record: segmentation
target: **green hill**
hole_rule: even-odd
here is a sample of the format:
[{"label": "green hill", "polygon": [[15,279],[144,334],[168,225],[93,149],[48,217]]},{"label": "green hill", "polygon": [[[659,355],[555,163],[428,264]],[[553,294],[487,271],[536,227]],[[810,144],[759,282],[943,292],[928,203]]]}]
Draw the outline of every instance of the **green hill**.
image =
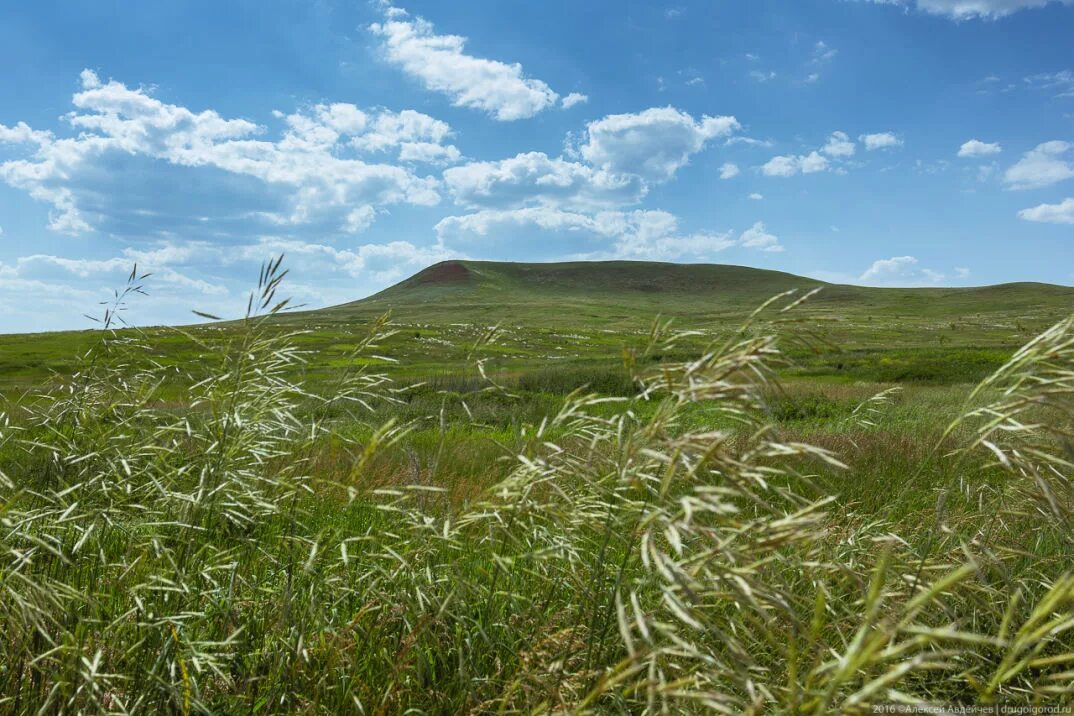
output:
[{"label": "green hill", "polygon": [[1027,321],[1037,326],[1074,312],[1074,288],[1035,283],[1015,283],[973,288],[877,288],[832,284],[787,273],[738,266],[620,261],[529,264],[473,261],[447,261],[434,265],[369,298],[291,317],[335,322],[361,320],[390,309],[395,320],[407,323],[499,323],[540,327],[599,327],[615,329],[646,328],[657,314],[675,318],[683,325],[708,325],[740,320],[765,300],[783,291],[821,289],[803,308],[801,315],[834,321],[846,328],[868,324],[875,337],[897,341],[900,324],[913,334],[931,325],[957,323],[977,325],[981,330],[1012,328]]},{"label": "green hill", "polygon": [[[815,376],[892,381],[968,382],[982,378],[1008,358],[1012,350],[1074,310],[1074,288],[1032,283],[1016,283],[974,288],[883,289],[831,284],[786,273],[737,266],[616,261],[532,264],[448,260],[430,267],[377,294],[361,300],[322,309],[283,313],[273,321],[279,328],[301,329],[300,345],[311,356],[307,371],[318,380],[331,380],[335,370],[348,363],[355,336],[364,334],[370,321],[390,310],[399,331],[381,350],[399,360],[398,370],[415,379],[463,370],[470,347],[483,326],[499,324],[506,330],[497,343],[501,369],[518,374],[572,365],[617,365],[624,345],[636,345],[657,315],[674,319],[678,327],[725,333],[736,327],[765,300],[790,289],[822,289],[789,316],[800,320],[798,328],[813,334],[813,346],[825,345],[824,356],[797,349],[801,369]],[[0,343],[0,393],[38,385],[52,373],[73,371],[74,359],[96,341],[99,333],[83,331],[7,336]],[[155,360],[178,363],[197,361],[200,349],[181,334],[160,327],[145,332],[154,345]],[[187,329],[206,338],[238,327],[234,321]],[[696,337],[692,344],[697,350],[709,337]]]}]

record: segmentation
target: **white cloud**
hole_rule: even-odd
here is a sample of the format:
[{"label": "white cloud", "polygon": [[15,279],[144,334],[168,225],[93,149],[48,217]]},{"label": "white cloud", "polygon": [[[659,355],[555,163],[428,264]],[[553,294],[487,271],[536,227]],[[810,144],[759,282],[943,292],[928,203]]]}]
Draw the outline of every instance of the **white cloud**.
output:
[{"label": "white cloud", "polygon": [[827,170],[829,166],[829,161],[814,151],[803,157],[798,157],[798,164],[802,173],[807,174],[819,172]]},{"label": "white cloud", "polygon": [[1041,204],[1035,207],[1022,210],[1018,212],[1019,217],[1028,221],[1059,224],[1074,224],[1074,198],[1067,198],[1057,204]]},{"label": "white cloud", "polygon": [[789,177],[799,173],[800,169],[799,161],[801,157],[790,155],[781,155],[772,158],[760,168],[764,175],[769,176]]},{"label": "white cloud", "polygon": [[740,169],[736,164],[728,162],[723,164],[720,169],[720,178],[725,180],[730,179],[740,174]]},{"label": "white cloud", "polygon": [[[553,158],[541,152],[528,152],[498,161],[471,162],[444,170],[443,182],[457,204],[476,211],[468,215],[447,217],[435,227],[442,246],[463,250],[479,238],[486,256],[490,251],[509,258],[518,258],[511,247],[529,246],[528,253],[541,252],[548,257],[648,254],[666,256],[696,254],[703,245],[711,251],[722,234],[697,233],[684,236],[668,223],[676,219],[665,212],[638,210],[628,212],[623,209],[644,199],[652,184],[667,181],[712,139],[729,136],[739,125],[733,117],[694,117],[672,107],[649,109],[636,114],[611,115],[589,123],[581,136],[568,136],[564,157]],[[728,162],[720,170],[724,179],[737,175],[740,168]],[[608,247],[613,238],[617,249]]]},{"label": "white cloud", "polygon": [[402,240],[342,247],[278,236],[264,236],[251,243],[223,245],[201,241],[181,242],[159,242],[142,249],[125,248],[102,258],[78,258],[41,254],[20,257],[11,265],[0,264],[0,308],[15,300],[17,306],[34,305],[35,311],[18,310],[5,324],[5,329],[38,330],[46,324],[49,328],[84,328],[89,324],[82,314],[111,296],[110,287],[122,285],[136,261],[139,272],[152,274],[143,282],[149,294],[133,301],[127,316],[134,324],[191,322],[191,308],[226,317],[239,315],[246,308],[245,298],[258,263],[272,256],[287,254],[283,264],[291,271],[280,292],[300,304],[328,305],[353,300],[397,281],[437,261],[457,256],[437,246],[421,247]]},{"label": "white cloud", "polygon": [[830,47],[823,41],[819,41],[814,44],[812,62],[818,64],[826,63],[833,59],[838,54],[838,50]]},{"label": "white cloud", "polygon": [[[847,133],[840,131],[833,131],[823,146],[806,154],[792,154],[774,156],[759,168],[763,175],[773,177],[788,177],[800,174],[811,174],[828,171],[841,174],[846,172],[846,163],[856,152],[857,146]],[[902,143],[892,135],[888,139],[889,132],[881,135],[861,135],[867,149],[875,149],[885,146],[891,146],[891,141]]]},{"label": "white cloud", "polygon": [[915,5],[917,9],[930,14],[945,16],[954,20],[979,19],[998,19],[1026,9],[1041,8],[1053,2],[1070,5],[1074,0],[870,0],[874,3],[903,6]]},{"label": "white cloud", "polygon": [[776,177],[790,177],[799,173],[808,174],[815,173],[827,170],[830,165],[829,160],[814,151],[807,155],[784,155],[774,157],[760,167],[761,171],[765,176]]},{"label": "white cloud", "polygon": [[1068,142],[1055,140],[1043,143],[1027,153],[1006,171],[1004,179],[1011,189],[1020,190],[1044,187],[1074,177],[1074,166],[1060,158],[1074,146]]},{"label": "white cloud", "polygon": [[[287,127],[279,141],[264,140],[265,128],[246,119],[226,119],[211,109],[198,112],[157,100],[144,89],[132,89],[116,81],[103,82],[90,70],[82,72],[82,90],[71,98],[76,109],[64,118],[79,134],[62,139],[20,124],[0,128],[0,142],[15,143],[25,156],[0,163],[0,180],[52,205],[49,228],[74,235],[94,229],[136,237],[191,230],[224,232],[239,225],[315,225],[318,231],[351,231],[366,228],[381,206],[404,203],[427,206],[439,203],[438,179],[420,176],[407,167],[359,158],[397,151],[399,161],[452,161],[460,157],[457,149],[443,143],[451,134],[449,125],[419,112],[363,111],[350,104],[317,105],[304,112],[278,116]],[[177,184],[186,187],[181,196],[172,190]]]},{"label": "white cloud", "polygon": [[[36,265],[46,265],[56,267],[82,278],[104,274],[114,274],[117,284],[121,275],[129,274],[137,258],[125,251],[123,256],[106,259],[74,259],[50,255],[36,254],[18,258],[17,263],[18,271],[21,275]],[[191,277],[157,261],[144,260],[138,262],[140,271],[151,273],[154,282],[176,288],[193,290],[199,293],[214,296],[228,295],[227,287]]]},{"label": "white cloud", "polygon": [[[56,272],[80,279],[93,279],[99,288],[103,288],[101,281],[113,282],[117,285],[123,282],[136,263],[140,274],[148,272],[156,274],[164,272],[168,273],[159,280],[154,276],[154,283],[190,285],[188,277],[177,278],[170,265],[174,263],[188,263],[192,256],[215,258],[218,254],[217,247],[199,242],[190,242],[186,247],[168,246],[161,245],[156,248],[147,250],[125,249],[119,255],[106,258],[73,258],[44,254],[35,254],[16,258],[13,265],[0,264],[0,277],[14,278],[21,275],[26,280],[37,280],[31,277],[51,272],[54,279]],[[226,288],[199,281],[195,285],[206,288],[205,294],[227,294]]]},{"label": "white cloud", "polygon": [[1003,151],[999,143],[988,143],[975,139],[970,139],[961,145],[959,150],[957,156],[963,158],[972,158],[988,156],[997,154]]},{"label": "white cloud", "polygon": [[573,92],[562,98],[561,106],[565,109],[567,109],[576,105],[587,102],[589,98],[587,95],[575,92]]},{"label": "white cloud", "polygon": [[495,254],[511,256],[518,252],[522,243],[529,242],[531,251],[544,251],[554,256],[564,251],[574,252],[568,258],[580,259],[621,258],[652,260],[704,260],[733,247],[773,252],[782,250],[777,238],[766,231],[764,224],[759,222],[736,238],[732,232],[699,232],[684,234],[679,231],[677,217],[667,212],[658,210],[610,211],[593,214],[566,211],[549,206],[507,210],[485,210],[462,216],[447,217],[437,224],[436,229],[441,247],[446,251],[466,251],[479,246],[483,255]]},{"label": "white cloud", "polygon": [[758,221],[753,226],[742,233],[739,239],[739,245],[745,248],[750,248],[768,252],[780,252],[785,249],[780,245],[777,237],[768,233],[763,222]]},{"label": "white cloud", "polygon": [[861,275],[858,280],[868,285],[887,286],[911,286],[934,285],[942,282],[945,278],[943,273],[927,268],[920,267],[918,259],[912,256],[898,256],[874,261]]},{"label": "white cloud", "polygon": [[[934,14],[945,15],[956,19],[981,18],[995,19],[1012,14],[1020,10],[1043,7],[1055,0],[917,0],[917,6],[924,11]],[[1057,0],[1064,4],[1070,4],[1071,0]]]},{"label": "white cloud", "polygon": [[20,121],[13,127],[8,127],[0,124],[0,143],[19,144],[21,143],[43,145],[52,141],[53,137],[52,132],[34,130],[24,122]]},{"label": "white cloud", "polygon": [[754,81],[762,83],[774,80],[777,76],[776,71],[767,71],[753,70],[748,74]]},{"label": "white cloud", "polygon": [[748,198],[752,200],[754,200],[759,201],[764,199],[764,196],[759,193],[755,192],[750,194],[749,194]]},{"label": "white cloud", "polygon": [[1044,73],[1032,75],[1025,78],[1025,83],[1032,87],[1045,90],[1054,91],[1056,98],[1067,98],[1074,97],[1074,72],[1068,69],[1050,73]]},{"label": "white cloud", "polygon": [[285,116],[276,112],[290,126],[290,134],[296,141],[315,146],[324,145],[332,147],[341,144],[364,153],[382,153],[397,150],[399,161],[446,163],[458,161],[462,155],[456,147],[443,143],[453,135],[450,126],[445,122],[413,110],[404,110],[398,113],[383,109],[368,113],[349,103],[316,104],[305,113],[300,112]]},{"label": "white cloud", "polygon": [[[407,241],[363,244],[353,248],[339,248],[316,242],[305,242],[276,237],[264,237],[256,243],[240,246],[230,253],[228,260],[250,262],[258,261],[269,255],[286,255],[289,262],[300,267],[304,275],[319,277],[320,282],[333,273],[340,273],[352,278],[364,279],[370,283],[372,288],[380,288],[404,278],[434,263],[460,255],[448,252],[439,246],[419,247]],[[344,296],[344,300],[352,300],[357,297],[353,293]]]},{"label": "white cloud", "polygon": [[635,175],[616,174],[584,164],[559,158],[550,158],[541,152],[530,152],[499,161],[475,162],[447,169],[443,174],[445,184],[458,203],[467,206],[498,207],[536,205],[562,205],[576,209],[606,207],[637,202],[644,196],[648,188],[644,181]]},{"label": "white cloud", "polygon": [[817,69],[829,63],[838,54],[837,50],[831,47],[823,41],[818,41],[814,44],[809,64],[811,71],[806,76],[804,82],[807,84],[814,84],[820,80],[821,76]]},{"label": "white cloud", "polygon": [[831,157],[846,158],[853,156],[856,150],[856,145],[845,132],[837,131],[831,134],[828,141],[820,151]]},{"label": "white cloud", "polygon": [[969,268],[965,267],[955,267],[954,270],[956,278],[961,279],[967,279],[970,275],[971,272]]},{"label": "white cloud", "polygon": [[587,141],[578,148],[580,155],[597,168],[616,174],[634,174],[654,183],[670,179],[678,169],[687,164],[690,156],[702,150],[709,140],[730,135],[741,126],[733,116],[704,116],[698,121],[687,113],[669,106],[662,108],[650,108],[639,113],[610,115],[588,124],[586,131]]},{"label": "white cloud", "polygon": [[875,261],[859,278],[863,281],[868,281],[893,275],[905,272],[907,268],[917,266],[918,260],[912,256],[899,256]]},{"label": "white cloud", "polygon": [[755,147],[763,147],[767,148],[772,146],[773,142],[769,140],[761,140],[745,136],[738,135],[730,137],[725,141],[725,146],[731,146],[739,144]]},{"label": "white cloud", "polygon": [[[371,24],[369,29],[383,40],[381,50],[385,59],[419,81],[428,89],[448,96],[454,105],[481,110],[498,120],[507,121],[529,118],[560,103],[560,96],[541,80],[526,77],[520,64],[511,64],[465,54],[466,37],[436,34],[432,24],[420,17],[411,17],[403,9],[389,7],[384,22]],[[562,107],[569,107],[583,100],[583,95],[572,93],[562,100]]]},{"label": "white cloud", "polygon": [[864,145],[867,151],[872,151],[902,146],[903,141],[896,136],[893,132],[879,132],[881,133],[861,134],[859,139]]}]

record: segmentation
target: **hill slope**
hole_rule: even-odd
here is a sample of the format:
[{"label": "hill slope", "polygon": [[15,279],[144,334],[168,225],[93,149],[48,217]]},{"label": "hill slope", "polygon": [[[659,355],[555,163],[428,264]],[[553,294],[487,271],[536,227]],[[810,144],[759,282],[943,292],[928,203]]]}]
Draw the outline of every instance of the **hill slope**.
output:
[{"label": "hill slope", "polygon": [[729,265],[656,263],[623,261],[532,264],[449,260],[430,267],[370,298],[299,315],[333,322],[365,319],[390,309],[397,321],[420,323],[478,323],[557,327],[644,328],[657,314],[676,318],[683,326],[739,321],[766,299],[784,291],[822,289],[804,308],[803,315],[833,319],[845,324],[870,323],[895,328],[900,323],[917,325],[972,320],[993,324],[1018,321],[1049,322],[1074,311],[1074,288],[1034,283],[1017,283],[975,288],[874,288],[833,284],[781,272]]}]

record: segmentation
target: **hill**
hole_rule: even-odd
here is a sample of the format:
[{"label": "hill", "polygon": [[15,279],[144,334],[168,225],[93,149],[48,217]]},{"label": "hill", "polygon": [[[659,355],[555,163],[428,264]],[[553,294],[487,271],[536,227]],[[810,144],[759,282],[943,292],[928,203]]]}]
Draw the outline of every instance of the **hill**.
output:
[{"label": "hill", "polygon": [[[390,310],[401,331],[382,350],[400,360],[398,371],[420,378],[462,370],[480,327],[499,324],[510,334],[498,341],[502,369],[519,372],[548,369],[550,355],[560,361],[618,363],[624,344],[635,344],[657,316],[672,318],[679,327],[721,332],[737,327],[763,301],[784,291],[822,289],[793,313],[803,328],[837,350],[815,358],[798,356],[814,375],[894,380],[915,379],[945,382],[978,380],[1003,363],[1015,347],[1074,311],[1074,288],[1034,283],[1016,283],[974,288],[873,288],[833,284],[781,272],[737,266],[614,261],[531,264],[449,260],[427,268],[388,289],[364,299],[322,309],[281,314],[275,321],[280,328],[302,329],[301,346],[310,353],[309,373],[330,380],[370,321]],[[0,346],[0,392],[35,386],[52,374],[73,371],[73,360],[97,339],[94,331],[7,336]],[[148,329],[160,361],[179,364],[197,360],[200,348],[171,329]],[[204,338],[238,326],[235,322],[188,329]]]},{"label": "hill", "polygon": [[1074,310],[1074,288],[1038,283],[1015,283],[973,288],[878,288],[833,284],[782,272],[730,265],[661,263],[624,261],[549,263],[515,263],[453,260],[436,264],[369,298],[300,315],[332,322],[361,320],[390,309],[396,321],[432,324],[468,322],[553,327],[645,328],[657,314],[675,318],[684,325],[709,325],[740,320],[765,300],[783,291],[821,289],[804,307],[803,315],[835,321],[847,326],[867,322],[882,333],[900,323],[921,327],[939,322],[972,322],[1000,325],[1029,321],[1036,325],[1056,320]]}]

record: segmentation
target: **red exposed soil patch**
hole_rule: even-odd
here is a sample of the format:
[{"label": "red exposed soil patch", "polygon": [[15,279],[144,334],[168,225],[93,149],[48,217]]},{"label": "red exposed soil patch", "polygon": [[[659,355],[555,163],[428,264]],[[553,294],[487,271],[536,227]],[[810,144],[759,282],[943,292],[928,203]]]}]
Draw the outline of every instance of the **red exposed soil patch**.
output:
[{"label": "red exposed soil patch", "polygon": [[413,285],[464,282],[471,280],[471,272],[461,263],[457,261],[445,261],[425,269],[411,279]]}]

